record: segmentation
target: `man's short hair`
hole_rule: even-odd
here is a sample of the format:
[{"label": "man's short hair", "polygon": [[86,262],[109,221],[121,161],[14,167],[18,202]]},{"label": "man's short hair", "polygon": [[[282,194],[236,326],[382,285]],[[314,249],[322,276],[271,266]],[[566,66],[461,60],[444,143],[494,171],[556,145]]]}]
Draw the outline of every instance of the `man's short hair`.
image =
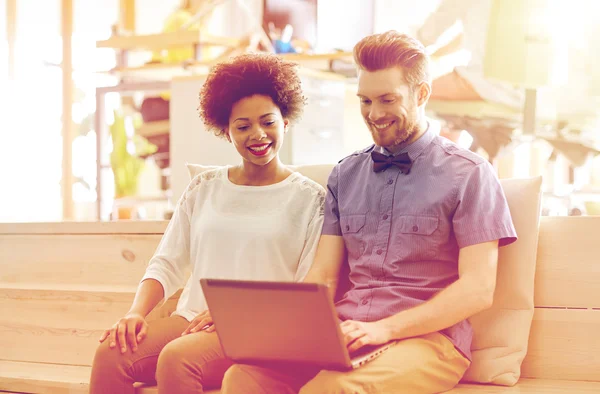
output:
[{"label": "man's short hair", "polygon": [[392,30],[384,33],[371,35],[364,38],[355,45],[353,51],[355,62],[360,69],[372,72],[394,67],[402,67],[408,84],[413,88],[423,82],[431,83],[429,68],[429,57],[424,46],[416,39],[408,35]]}]

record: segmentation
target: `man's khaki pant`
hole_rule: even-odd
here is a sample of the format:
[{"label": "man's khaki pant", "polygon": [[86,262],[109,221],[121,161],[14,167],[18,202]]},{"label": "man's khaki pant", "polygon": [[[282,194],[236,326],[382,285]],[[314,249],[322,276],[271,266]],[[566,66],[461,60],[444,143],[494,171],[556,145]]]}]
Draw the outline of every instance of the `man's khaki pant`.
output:
[{"label": "man's khaki pant", "polygon": [[355,370],[344,372],[323,370],[319,372],[295,369],[273,368],[269,369],[261,367],[237,364],[228,369],[224,376],[222,394],[264,394],[287,393],[314,394],[354,394],[373,393],[424,394],[444,392],[454,387],[462,377],[470,363],[452,344],[446,337],[437,332],[420,337],[402,340],[375,359]]},{"label": "man's khaki pant", "polygon": [[181,333],[188,327],[189,323],[183,317],[174,316],[149,322],[147,337],[139,344],[136,352],[132,353],[128,346],[126,353],[121,354],[119,347],[109,349],[109,340],[105,340],[98,348],[93,362],[90,386],[90,394],[134,394],[133,382],[153,383],[157,381],[159,393],[197,394],[202,393],[204,389],[216,388],[220,386],[225,371],[231,366],[231,362],[224,357],[216,332],[208,333],[202,331],[181,337]]}]

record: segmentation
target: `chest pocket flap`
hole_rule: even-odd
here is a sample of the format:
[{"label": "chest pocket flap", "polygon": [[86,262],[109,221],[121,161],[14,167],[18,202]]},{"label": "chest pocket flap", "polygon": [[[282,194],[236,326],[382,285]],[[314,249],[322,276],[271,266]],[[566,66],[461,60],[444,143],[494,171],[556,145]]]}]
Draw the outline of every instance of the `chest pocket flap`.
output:
[{"label": "chest pocket flap", "polygon": [[401,233],[409,234],[424,235],[430,235],[438,228],[439,222],[439,218],[432,216],[416,216],[406,215],[400,217],[400,227],[399,229]]},{"label": "chest pocket flap", "polygon": [[351,233],[355,233],[359,231],[364,227],[365,223],[365,215],[347,215],[340,218],[341,229],[343,234]]}]

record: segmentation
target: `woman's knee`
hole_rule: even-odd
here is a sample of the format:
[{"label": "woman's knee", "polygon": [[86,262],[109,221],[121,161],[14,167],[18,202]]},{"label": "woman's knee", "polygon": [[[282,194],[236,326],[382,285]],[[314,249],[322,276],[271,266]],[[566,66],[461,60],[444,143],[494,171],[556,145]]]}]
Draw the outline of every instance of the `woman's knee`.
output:
[{"label": "woman's knee", "polygon": [[169,343],[163,348],[158,357],[156,375],[158,379],[172,377],[183,368],[185,357],[182,347],[173,342]]},{"label": "woman's knee", "polygon": [[99,393],[120,392],[130,392],[126,389],[131,387],[135,379],[130,368],[131,363],[126,354],[121,354],[119,350],[115,348],[110,348],[106,340],[104,343],[100,344],[96,350],[92,365],[92,369],[90,379],[90,393],[94,394]]},{"label": "woman's knee", "polygon": [[94,369],[101,369],[102,371],[115,370],[119,369],[122,370],[126,369],[126,365],[128,364],[127,353],[123,354],[116,348],[109,348],[109,341],[105,341],[97,347],[92,365]]}]

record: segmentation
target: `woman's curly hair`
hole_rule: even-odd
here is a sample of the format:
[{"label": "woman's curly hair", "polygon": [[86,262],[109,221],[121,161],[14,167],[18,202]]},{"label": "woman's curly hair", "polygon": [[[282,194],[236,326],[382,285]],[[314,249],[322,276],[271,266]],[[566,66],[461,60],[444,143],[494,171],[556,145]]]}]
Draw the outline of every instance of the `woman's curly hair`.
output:
[{"label": "woman's curly hair", "polygon": [[233,105],[240,99],[254,95],[268,95],[279,108],[283,117],[293,122],[301,117],[306,100],[302,92],[300,79],[296,71],[296,63],[285,61],[275,54],[254,54],[240,55],[229,60],[215,65],[208,75],[199,95],[200,103],[199,108],[199,114],[208,130],[214,132],[216,136],[224,137]]}]

